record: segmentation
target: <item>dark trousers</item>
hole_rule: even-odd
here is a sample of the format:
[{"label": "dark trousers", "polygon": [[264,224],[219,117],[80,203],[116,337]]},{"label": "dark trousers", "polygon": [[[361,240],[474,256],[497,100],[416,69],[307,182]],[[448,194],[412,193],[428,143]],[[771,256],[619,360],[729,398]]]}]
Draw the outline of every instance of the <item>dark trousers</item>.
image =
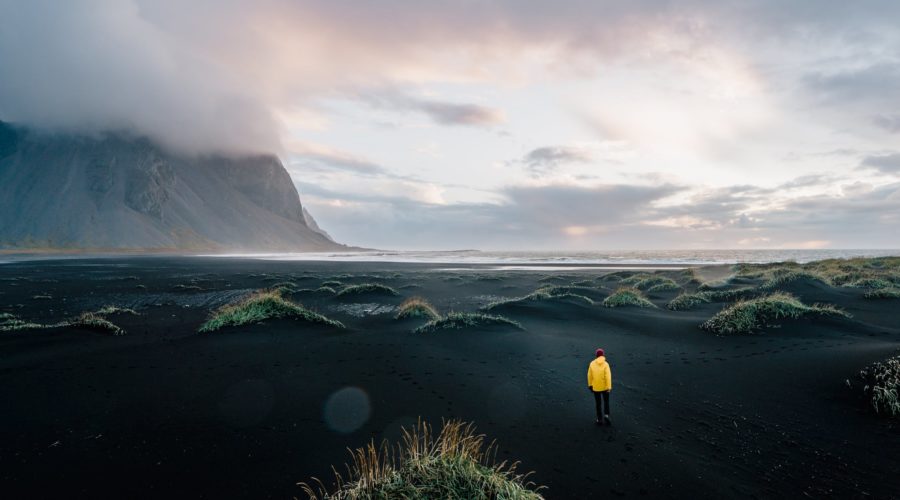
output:
[{"label": "dark trousers", "polygon": [[600,391],[602,392],[593,391],[596,406],[597,420],[602,422],[605,416],[610,416],[609,401],[610,391]]}]

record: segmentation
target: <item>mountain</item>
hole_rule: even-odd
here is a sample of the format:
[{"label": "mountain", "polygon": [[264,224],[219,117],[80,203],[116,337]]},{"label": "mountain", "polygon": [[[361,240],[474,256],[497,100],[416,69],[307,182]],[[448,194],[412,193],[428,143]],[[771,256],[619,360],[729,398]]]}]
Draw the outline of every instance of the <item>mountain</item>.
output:
[{"label": "mountain", "polygon": [[346,249],[321,230],[302,205],[293,182],[277,156],[259,155],[239,157],[209,156],[196,157],[172,153],[147,139],[118,134],[82,136],[42,133],[0,122],[0,249],[122,249],[218,251],[322,251]]}]

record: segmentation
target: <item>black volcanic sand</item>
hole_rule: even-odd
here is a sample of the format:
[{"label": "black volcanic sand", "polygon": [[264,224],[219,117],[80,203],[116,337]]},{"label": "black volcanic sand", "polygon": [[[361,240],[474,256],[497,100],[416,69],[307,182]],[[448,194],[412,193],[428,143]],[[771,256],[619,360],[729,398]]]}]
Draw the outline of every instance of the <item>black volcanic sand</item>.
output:
[{"label": "black volcanic sand", "polygon": [[[521,323],[525,329],[450,330],[427,334],[410,333],[422,321],[393,319],[393,308],[407,296],[423,295],[442,311],[471,311],[499,297],[523,296],[542,285],[590,281],[592,298],[601,299],[617,286],[601,279],[604,271],[493,271],[483,268],[443,271],[440,266],[363,263],[284,262],[193,258],[150,257],[22,262],[0,266],[0,311],[48,323],[107,304],[134,307],[142,316],[115,315],[110,318],[129,332],[120,337],[70,329],[0,333],[0,496],[11,498],[302,498],[296,483],[314,477],[329,478],[332,464],[341,468],[349,456],[345,448],[399,436],[399,429],[421,416],[436,424],[448,416],[469,420],[498,444],[500,459],[518,460],[550,498],[627,497],[900,497],[900,425],[872,414],[860,394],[859,369],[896,353],[900,345],[898,302],[863,300],[861,290],[796,283],[787,288],[809,302],[832,302],[854,314],[854,318],[792,321],[757,335],[718,338],[697,327],[725,304],[706,304],[694,311],[672,312],[662,307],[676,291],[649,296],[661,309],[608,309],[564,299],[507,306],[495,311]],[[346,324],[348,330],[336,331],[283,320],[207,334],[195,333],[212,308],[283,280],[310,290],[335,279],[345,284],[379,282],[398,289],[400,297],[377,295],[335,298],[325,293],[299,292],[292,298]],[[612,427],[596,427],[584,372],[597,346],[605,347],[613,370]],[[704,275],[726,275],[727,269],[703,269]],[[363,420],[366,395],[371,414]]]}]

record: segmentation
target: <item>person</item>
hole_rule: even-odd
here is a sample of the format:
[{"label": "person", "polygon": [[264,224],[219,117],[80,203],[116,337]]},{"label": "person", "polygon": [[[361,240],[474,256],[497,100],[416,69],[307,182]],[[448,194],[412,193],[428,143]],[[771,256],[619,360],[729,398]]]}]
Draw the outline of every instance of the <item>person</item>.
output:
[{"label": "person", "polygon": [[604,349],[598,348],[595,352],[596,358],[589,364],[587,376],[588,385],[595,399],[596,411],[596,425],[611,425],[609,405],[609,398],[612,387],[612,380],[610,366],[606,359]]}]

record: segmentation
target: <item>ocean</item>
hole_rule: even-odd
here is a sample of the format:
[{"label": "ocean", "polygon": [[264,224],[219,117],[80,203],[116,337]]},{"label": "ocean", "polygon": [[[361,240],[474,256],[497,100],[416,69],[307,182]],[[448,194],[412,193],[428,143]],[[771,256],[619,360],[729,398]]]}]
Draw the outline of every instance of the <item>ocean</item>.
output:
[{"label": "ocean", "polygon": [[755,250],[731,249],[727,250],[641,250],[560,252],[494,251],[462,250],[458,251],[378,251],[356,252],[290,253],[230,254],[216,255],[222,257],[247,257],[265,260],[289,261],[296,260],[316,260],[362,262],[422,263],[441,264],[478,264],[504,266],[576,265],[585,266],[620,265],[700,265],[794,261],[800,263],[833,258],[900,256],[900,249],[777,249]]}]

